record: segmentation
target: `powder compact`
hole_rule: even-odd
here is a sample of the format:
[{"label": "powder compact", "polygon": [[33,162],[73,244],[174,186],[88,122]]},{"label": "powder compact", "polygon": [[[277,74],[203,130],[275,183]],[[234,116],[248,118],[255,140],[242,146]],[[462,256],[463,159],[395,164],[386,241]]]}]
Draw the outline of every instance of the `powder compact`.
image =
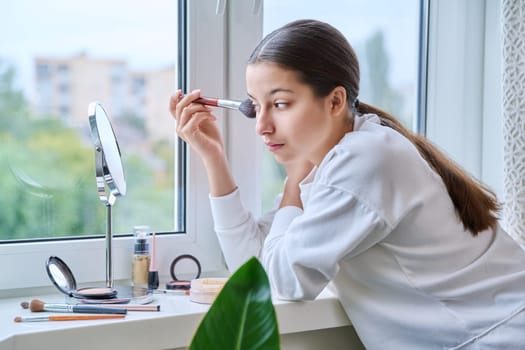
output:
[{"label": "powder compact", "polygon": [[199,278],[191,281],[190,296],[190,301],[203,304],[212,304],[226,283],[228,279],[226,278]]},{"label": "powder compact", "polygon": [[58,289],[60,291],[70,297],[84,299],[107,299],[116,298],[117,292],[115,289],[107,287],[90,287],[77,289],[76,281],[71,271],[65,262],[57,256],[50,256],[46,263],[46,268],[48,275],[52,282]]}]

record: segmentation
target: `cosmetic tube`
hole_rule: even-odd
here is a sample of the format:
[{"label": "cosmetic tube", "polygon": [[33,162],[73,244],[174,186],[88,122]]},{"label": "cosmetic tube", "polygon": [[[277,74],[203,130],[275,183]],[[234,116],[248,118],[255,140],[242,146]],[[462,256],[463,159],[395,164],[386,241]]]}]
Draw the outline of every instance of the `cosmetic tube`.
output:
[{"label": "cosmetic tube", "polygon": [[156,237],[155,232],[152,232],[151,239],[151,248],[150,263],[148,277],[148,289],[150,290],[154,290],[158,288],[159,284],[159,279],[157,262],[156,255]]}]

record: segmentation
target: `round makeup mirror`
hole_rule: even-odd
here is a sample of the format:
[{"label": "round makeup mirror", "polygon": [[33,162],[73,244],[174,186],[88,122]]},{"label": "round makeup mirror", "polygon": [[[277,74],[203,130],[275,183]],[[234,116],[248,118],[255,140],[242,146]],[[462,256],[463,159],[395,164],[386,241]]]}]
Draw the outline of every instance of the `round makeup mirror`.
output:
[{"label": "round makeup mirror", "polygon": [[91,135],[95,150],[95,165],[97,186],[99,197],[106,208],[107,223],[106,224],[106,288],[113,288],[112,259],[112,213],[111,209],[116,200],[116,197],[125,195],[126,191],[126,184],[122,162],[120,149],[108,115],[100,103],[95,101],[89,104],[88,108],[89,120]]},{"label": "round makeup mirror", "polygon": [[106,284],[105,288],[85,289],[80,294],[80,290],[76,290],[75,296],[80,295],[86,296],[88,294],[93,295],[114,297],[118,293],[121,298],[125,297],[140,302],[148,302],[151,300],[147,298],[151,294],[149,290],[145,288],[125,288],[126,286],[115,289],[113,283],[112,258],[112,207],[115,203],[117,197],[126,195],[126,184],[120,149],[109,116],[99,102],[95,101],[90,103],[88,107],[89,122],[92,140],[94,145],[95,155],[96,180],[99,197],[106,208],[106,215],[107,219],[106,226]]},{"label": "round makeup mirror", "polygon": [[126,184],[119,146],[107,113],[99,102],[91,102],[88,107],[89,121],[92,139],[95,146],[96,177],[99,196],[102,202],[107,205],[113,205],[117,196],[124,196],[126,193]]}]

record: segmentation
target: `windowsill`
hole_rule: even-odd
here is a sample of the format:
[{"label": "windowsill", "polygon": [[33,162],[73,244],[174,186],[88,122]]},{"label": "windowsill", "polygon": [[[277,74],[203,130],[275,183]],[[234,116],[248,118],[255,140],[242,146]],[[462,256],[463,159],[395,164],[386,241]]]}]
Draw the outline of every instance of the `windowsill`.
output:
[{"label": "windowsill", "polygon": [[[0,299],[0,307],[2,311],[0,319],[0,348],[7,350],[22,350],[57,348],[94,349],[165,349],[184,348],[188,346],[200,321],[210,306],[190,302],[189,296],[173,295],[155,295],[153,303],[160,304],[160,312],[129,311],[125,319],[112,320],[33,322],[14,323],[14,317],[35,314],[21,308],[20,303],[32,299],[23,297],[4,299]],[[274,301],[281,335],[349,326],[349,321],[337,298],[326,289],[315,301],[301,302]],[[64,303],[64,298],[57,294],[37,297],[48,303]]]}]

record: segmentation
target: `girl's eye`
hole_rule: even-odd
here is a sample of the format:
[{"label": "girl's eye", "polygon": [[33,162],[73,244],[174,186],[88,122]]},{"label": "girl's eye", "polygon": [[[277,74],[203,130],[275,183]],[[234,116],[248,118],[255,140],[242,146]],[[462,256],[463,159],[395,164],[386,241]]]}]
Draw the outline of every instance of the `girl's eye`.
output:
[{"label": "girl's eye", "polygon": [[275,104],[274,102],[274,107],[278,109],[281,109],[285,108],[288,104],[285,102],[276,102]]}]

